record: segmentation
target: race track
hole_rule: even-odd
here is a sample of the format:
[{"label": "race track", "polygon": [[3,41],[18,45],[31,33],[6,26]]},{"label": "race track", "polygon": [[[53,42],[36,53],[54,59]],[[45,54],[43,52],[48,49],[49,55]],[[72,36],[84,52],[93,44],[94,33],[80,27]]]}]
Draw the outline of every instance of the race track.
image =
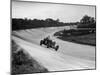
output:
[{"label": "race track", "polygon": [[[47,28],[43,29],[45,28],[30,29],[17,31],[13,31],[12,34],[12,39],[21,47],[27,52],[37,61],[46,68],[50,71],[55,71],[70,70],[87,69],[95,69],[95,46],[82,45],[74,43],[63,41],[53,36],[54,33],[66,27],[49,27],[51,28]],[[51,49],[44,47],[46,46],[40,46],[39,44],[40,40],[49,35],[50,35],[52,40],[56,41],[57,43],[60,47],[58,51],[57,52],[53,49],[49,48]]]}]

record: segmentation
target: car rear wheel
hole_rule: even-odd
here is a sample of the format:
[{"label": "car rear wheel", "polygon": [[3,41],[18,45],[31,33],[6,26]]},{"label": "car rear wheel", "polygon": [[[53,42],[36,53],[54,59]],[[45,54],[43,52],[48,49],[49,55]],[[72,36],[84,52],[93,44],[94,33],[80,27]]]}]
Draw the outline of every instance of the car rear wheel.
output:
[{"label": "car rear wheel", "polygon": [[44,44],[43,43],[42,39],[40,42],[40,45]]},{"label": "car rear wheel", "polygon": [[59,48],[58,44],[55,49],[57,51]]}]

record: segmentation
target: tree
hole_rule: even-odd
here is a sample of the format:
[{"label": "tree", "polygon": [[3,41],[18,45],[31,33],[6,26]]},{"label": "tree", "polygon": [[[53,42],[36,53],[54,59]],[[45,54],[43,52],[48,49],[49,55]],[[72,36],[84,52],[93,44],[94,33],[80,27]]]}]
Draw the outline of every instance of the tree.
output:
[{"label": "tree", "polygon": [[57,18],[56,22],[57,22],[61,21]]},{"label": "tree", "polygon": [[78,28],[96,28],[96,22],[94,18],[95,17],[91,17],[86,15],[84,16],[83,17],[80,21],[79,26],[78,24]]},{"label": "tree", "polygon": [[86,15],[84,16],[83,17],[80,21],[80,23],[85,24],[90,23],[91,17],[90,17]]}]

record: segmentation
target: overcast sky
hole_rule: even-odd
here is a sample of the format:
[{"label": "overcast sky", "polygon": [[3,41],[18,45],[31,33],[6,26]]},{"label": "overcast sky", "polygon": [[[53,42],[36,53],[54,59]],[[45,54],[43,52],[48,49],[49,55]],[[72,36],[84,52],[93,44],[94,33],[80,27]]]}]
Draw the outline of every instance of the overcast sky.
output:
[{"label": "overcast sky", "polygon": [[38,19],[42,19],[51,18],[56,20],[58,18],[61,20],[59,21],[66,22],[75,22],[80,20],[84,15],[88,15],[92,17],[95,17],[95,7],[93,6],[83,6],[77,5],[59,4],[44,3],[28,2],[22,2],[12,1],[12,18],[29,18],[34,19],[34,18]]}]

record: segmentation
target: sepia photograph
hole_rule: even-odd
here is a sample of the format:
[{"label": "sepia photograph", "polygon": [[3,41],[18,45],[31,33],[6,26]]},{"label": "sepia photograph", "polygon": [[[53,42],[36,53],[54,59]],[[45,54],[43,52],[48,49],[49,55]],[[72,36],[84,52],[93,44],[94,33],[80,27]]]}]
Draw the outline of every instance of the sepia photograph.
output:
[{"label": "sepia photograph", "polygon": [[47,2],[27,1],[22,1],[12,0],[11,3],[11,73],[12,75],[25,74],[45,73],[58,72],[76,71],[89,70],[95,70],[96,68],[96,6],[94,5],[85,5],[77,4],[57,3]]}]

